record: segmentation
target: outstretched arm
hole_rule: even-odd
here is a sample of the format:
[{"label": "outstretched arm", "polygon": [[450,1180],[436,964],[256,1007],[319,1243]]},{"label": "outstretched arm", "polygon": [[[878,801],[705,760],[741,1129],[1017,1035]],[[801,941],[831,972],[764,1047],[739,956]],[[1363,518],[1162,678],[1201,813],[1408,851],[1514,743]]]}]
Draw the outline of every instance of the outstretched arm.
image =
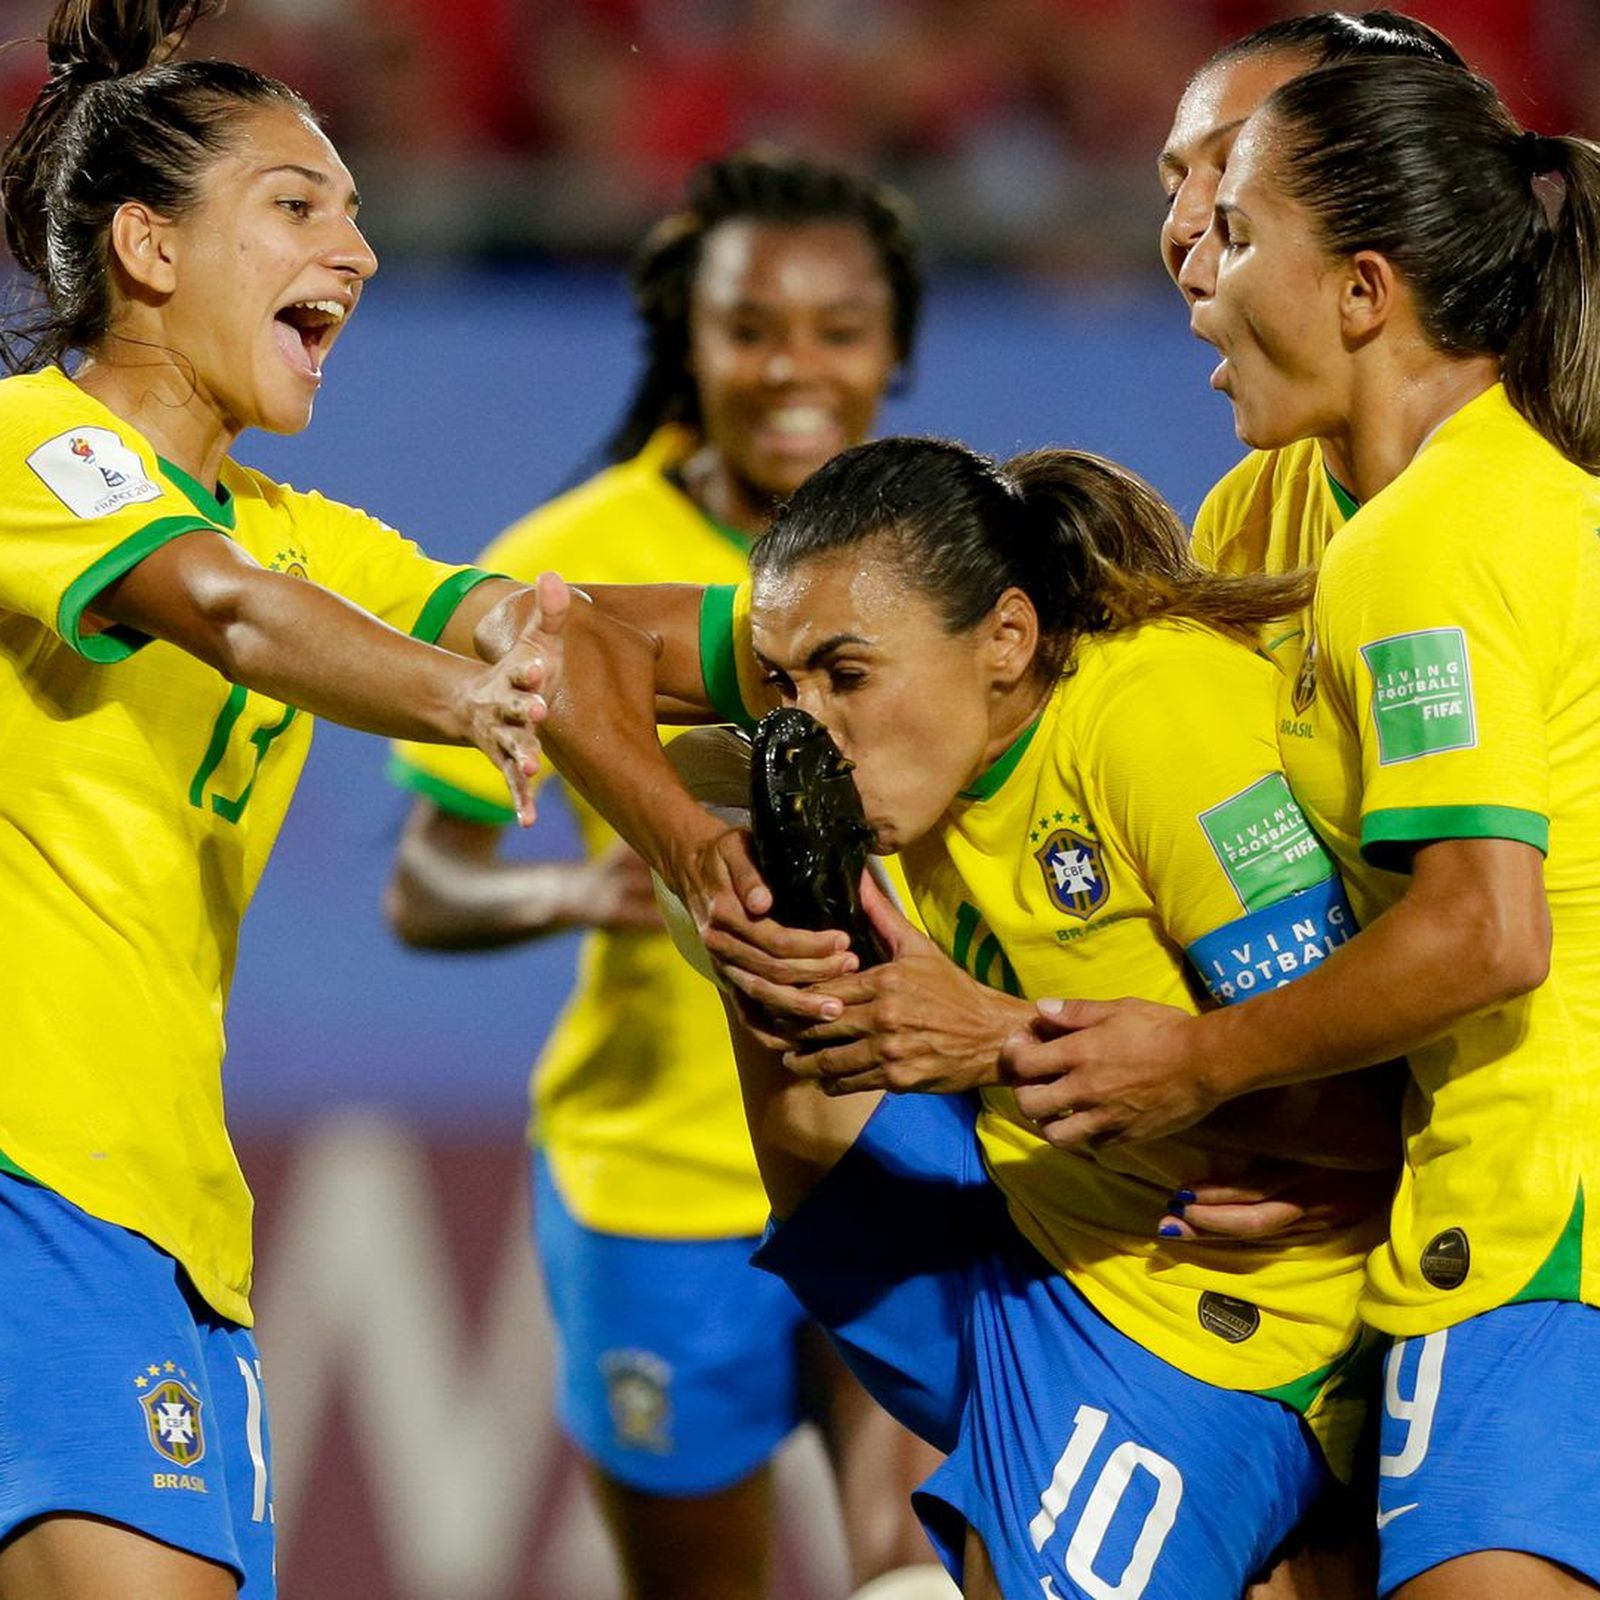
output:
[{"label": "outstretched arm", "polygon": [[228,680],[352,727],[393,737],[475,745],[493,759],[507,780],[520,820],[531,823],[534,805],[528,780],[539,764],[537,725],[546,713],[546,697],[560,681],[567,592],[560,580],[548,575],[520,607],[525,623],[488,667],[411,638],[317,584],[267,570],[222,535],[196,532],[169,541],[96,596],[95,616],[177,645],[216,668]]},{"label": "outstretched arm", "polygon": [[391,927],[404,942],[419,949],[464,950],[499,948],[570,929],[592,927],[613,931],[660,929],[661,923],[648,870],[632,850],[620,843],[598,859],[515,861],[500,856],[501,826],[460,817],[424,798],[415,804],[404,830],[383,905]]}]

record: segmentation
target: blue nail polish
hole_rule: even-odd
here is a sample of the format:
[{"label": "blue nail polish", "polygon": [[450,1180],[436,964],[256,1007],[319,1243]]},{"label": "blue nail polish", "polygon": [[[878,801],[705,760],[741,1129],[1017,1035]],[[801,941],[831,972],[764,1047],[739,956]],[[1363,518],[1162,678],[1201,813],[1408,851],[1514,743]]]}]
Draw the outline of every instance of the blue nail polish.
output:
[{"label": "blue nail polish", "polygon": [[1189,1188],[1182,1188],[1175,1192],[1174,1200],[1179,1208],[1196,1202],[1196,1193]]},{"label": "blue nail polish", "polygon": [[1168,1203],[1166,1209],[1171,1215],[1182,1216],[1186,1208],[1185,1202],[1180,1197],[1175,1195]]},{"label": "blue nail polish", "polygon": [[1182,1230],[1176,1222],[1163,1222],[1158,1229],[1158,1236],[1165,1238],[1175,1238],[1182,1237]]}]

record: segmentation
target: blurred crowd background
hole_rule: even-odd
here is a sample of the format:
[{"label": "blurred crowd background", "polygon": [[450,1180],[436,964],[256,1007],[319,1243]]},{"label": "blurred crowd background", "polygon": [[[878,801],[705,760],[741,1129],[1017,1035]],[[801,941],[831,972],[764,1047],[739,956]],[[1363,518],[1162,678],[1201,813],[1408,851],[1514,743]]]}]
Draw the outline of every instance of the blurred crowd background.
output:
[{"label": "blurred crowd background", "polygon": [[[1181,86],[1216,46],[1267,21],[1317,7],[1264,0],[236,0],[192,38],[194,52],[239,58],[290,81],[318,107],[366,197],[361,219],[384,261],[303,436],[241,439],[242,460],[380,515],[446,559],[469,560],[502,527],[576,478],[616,421],[639,357],[620,264],[649,223],[676,206],[693,162],[759,138],[848,162],[895,181],[916,200],[933,270],[924,338],[882,431],[944,433],[1000,455],[1053,442],[1099,449],[1146,474],[1187,515],[1241,450],[1177,296],[1159,275],[1156,162]],[[407,802],[383,781],[381,742],[324,726],[274,862],[245,926],[229,1015],[228,1104],[241,1156],[259,1200],[257,1302],[270,1396],[283,1593],[304,1600],[613,1600],[618,1585],[575,1459],[550,1414],[550,1325],[526,1240],[526,1072],[571,982],[574,936],[466,959],[404,951],[378,908]],[[1600,0],[1412,0],[1401,7],[1443,29],[1539,130],[1600,133]],[[775,1600],[835,1600],[847,1589],[841,1545],[815,1441],[802,1434],[784,1457]],[[42,50],[0,52],[0,120],[13,127],[43,76]],[[513,846],[519,854],[573,854],[572,825],[546,790],[539,824]],[[0,0],[0,40],[39,34],[52,0]]]},{"label": "blurred crowd background", "polygon": [[[243,59],[298,86],[319,109],[367,194],[375,244],[395,255],[446,262],[616,256],[674,199],[692,163],[752,138],[771,139],[865,167],[902,185],[918,203],[935,261],[1072,274],[1151,269],[1152,163],[1183,80],[1216,45],[1274,18],[1316,7],[1277,0],[238,0],[196,39],[202,51]],[[1600,5],[1594,0],[1417,0],[1410,10],[1439,26],[1500,85],[1515,110],[1544,131],[1568,131],[1600,100]],[[12,123],[37,83],[36,52],[0,58],[0,109]],[[51,0],[0,0],[6,36],[38,30]]]}]

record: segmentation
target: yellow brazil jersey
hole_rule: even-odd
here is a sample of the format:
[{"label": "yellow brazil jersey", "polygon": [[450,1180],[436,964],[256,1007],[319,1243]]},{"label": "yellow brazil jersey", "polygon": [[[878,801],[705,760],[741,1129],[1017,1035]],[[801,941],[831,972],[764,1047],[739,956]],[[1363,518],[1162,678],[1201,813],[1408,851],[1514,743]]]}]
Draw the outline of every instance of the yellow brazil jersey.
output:
[{"label": "yellow brazil jersey", "polygon": [[1597,1224],[1585,1221],[1584,1196],[1600,1183],[1600,483],[1566,460],[1519,416],[1498,385],[1461,409],[1434,433],[1404,472],[1352,518],[1326,555],[1314,613],[1314,671],[1282,717],[1284,758],[1296,793],[1340,862],[1358,917],[1366,924],[1403,894],[1408,848],[1421,840],[1482,837],[1518,839],[1545,851],[1544,878],[1554,932],[1549,978],[1530,994],[1466,1019],[1409,1055],[1413,1079],[1405,1110],[1407,1155],[1387,1246],[1373,1255],[1364,1312],[1378,1328],[1401,1335],[1429,1332],[1514,1299],[1581,1299],[1596,1304]]},{"label": "yellow brazil jersey", "polygon": [[[1279,450],[1251,452],[1215,485],[1199,508],[1193,527],[1192,554],[1203,567],[1229,575],[1264,573],[1282,575],[1300,568],[1319,566],[1331,538],[1355,510],[1354,500],[1328,473],[1318,441],[1306,439]],[[1261,632],[1262,647],[1286,676],[1294,678],[1300,670],[1306,619],[1268,625]]]},{"label": "yellow brazil jersey", "polygon": [[[1259,655],[1207,629],[1174,621],[1085,641],[1040,718],[951,809],[942,826],[901,856],[927,930],[954,960],[987,984],[1025,997],[1144,998],[1188,1009],[1242,1000],[1308,971],[1351,935],[1349,912],[1331,862],[1296,807],[1280,769],[1273,724],[1275,672]],[[1342,1465],[1356,1413],[1331,1379],[1355,1344],[1362,1261],[1382,1221],[1293,1243],[1202,1245],[1157,1237],[1170,1194],[1197,1179],[1238,1174],[1263,1156],[1336,1166],[1368,1164],[1361,1124],[1370,1110],[1369,1087],[1342,1081],[1245,1099],[1178,1137],[1092,1154],[1055,1151],[1017,1111],[1011,1090],[986,1090],[978,1131],[986,1163],[1022,1233],[1117,1327],[1178,1368],[1220,1386],[1272,1393],[1310,1414]],[[748,656],[746,597],[709,592],[702,610],[702,648],[725,710],[761,703]]]},{"label": "yellow brazil jersey", "polygon": [[479,572],[433,564],[375,519],[225,462],[216,495],[159,459],[139,434],[55,370],[0,381],[0,473],[5,483],[0,581],[0,969],[4,986],[0,1150],[9,1163],[96,1216],[139,1232],[180,1260],[205,1300],[233,1321],[249,1322],[251,1201],[223,1124],[223,1005],[234,962],[238,926],[281,822],[309,745],[309,717],[235,685],[182,649],[117,628],[97,631],[91,616],[95,595],[166,541],[190,531],[217,530],[264,565],[326,584],[394,625],[434,638]]},{"label": "yellow brazil jersey", "polygon": [[[595,931],[583,941],[576,987],[533,1070],[531,1138],[543,1148],[567,1204],[585,1225],[609,1232],[648,1237],[726,1237],[760,1233],[769,1212],[752,1153],[718,992],[683,960],[662,933]],[[693,435],[674,427],[658,433],[637,458],[609,469],[517,523],[490,546],[483,559],[497,570],[530,579],[551,568],[581,583],[737,582],[747,571],[747,545],[738,534],[715,525],[666,475],[694,446]],[[494,824],[513,820],[497,770],[475,750],[402,745],[390,769],[394,780],[458,815]],[[593,811],[573,796],[584,844],[591,859],[606,853],[617,838]]]}]

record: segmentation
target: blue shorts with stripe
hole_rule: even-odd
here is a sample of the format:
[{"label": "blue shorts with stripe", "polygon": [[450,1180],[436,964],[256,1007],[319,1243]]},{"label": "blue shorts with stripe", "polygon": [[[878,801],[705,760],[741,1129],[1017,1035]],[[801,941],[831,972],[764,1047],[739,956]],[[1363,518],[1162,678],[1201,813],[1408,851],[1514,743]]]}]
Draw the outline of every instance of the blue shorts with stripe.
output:
[{"label": "blue shorts with stripe", "polygon": [[533,1227],[558,1340],[557,1410],[565,1429],[581,1450],[614,1480],[647,1493],[676,1496],[708,1495],[737,1483],[766,1461],[804,1417],[798,1339],[807,1319],[787,1286],[749,1263],[757,1239],[659,1240],[604,1233],[584,1226],[569,1211],[542,1156],[534,1155]]},{"label": "blue shorts with stripe", "polygon": [[966,1526],[981,1537],[1003,1594],[1018,1599],[1238,1600],[1328,1481],[1319,1451],[1297,1415],[1276,1401],[1208,1385],[1171,1367],[1111,1326],[1018,1233],[981,1164],[974,1129],[975,1105],[959,1097],[886,1097],[850,1151],[793,1215],[771,1231],[756,1260],[788,1281],[880,1404],[949,1456],[916,1497],[919,1511],[948,1568],[959,1578]]},{"label": "blue shorts with stripe", "polygon": [[177,1262],[141,1236],[93,1217],[49,1190],[10,1175],[0,1175],[0,1440],[0,1539],[51,1513],[80,1513],[108,1520],[232,1569],[246,1600],[270,1600],[276,1591],[268,1441],[257,1348],[250,1331],[222,1318],[200,1299]]},{"label": "blue shorts with stripe", "polygon": [[1537,1301],[1503,1306],[1435,1333],[1397,1340],[1387,1355],[1380,1437],[1378,1513],[1381,1593],[1385,1594],[1443,1561],[1488,1549],[1520,1551],[1566,1565],[1600,1584],[1600,1310],[1582,1303]]}]

